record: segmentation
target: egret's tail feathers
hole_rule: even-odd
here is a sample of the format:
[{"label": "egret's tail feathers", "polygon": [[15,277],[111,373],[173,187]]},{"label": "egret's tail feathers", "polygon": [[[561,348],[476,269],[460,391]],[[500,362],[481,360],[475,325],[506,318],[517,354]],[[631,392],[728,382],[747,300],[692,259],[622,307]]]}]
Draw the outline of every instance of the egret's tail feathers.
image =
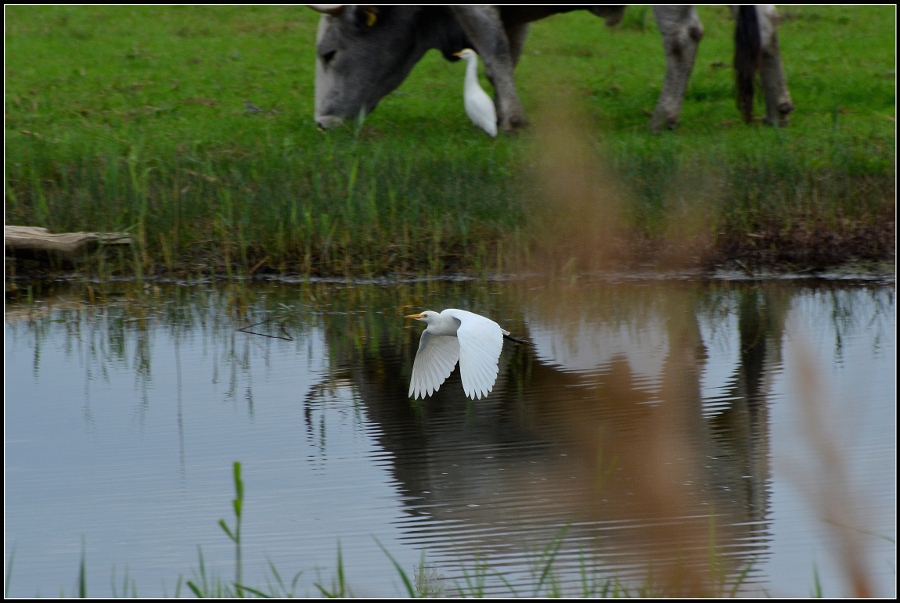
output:
[{"label": "egret's tail feathers", "polygon": [[503,330],[503,338],[507,339],[516,343],[533,346],[535,345],[532,342],[516,338],[511,336],[508,331]]}]

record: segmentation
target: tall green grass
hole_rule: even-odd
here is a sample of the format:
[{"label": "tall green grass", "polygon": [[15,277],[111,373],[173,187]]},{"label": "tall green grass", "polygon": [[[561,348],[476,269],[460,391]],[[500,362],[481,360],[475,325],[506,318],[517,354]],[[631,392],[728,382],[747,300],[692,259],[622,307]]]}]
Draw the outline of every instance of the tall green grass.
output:
[{"label": "tall green grass", "polygon": [[[468,122],[460,102],[463,68],[429,52],[398,91],[386,97],[364,124],[324,133],[312,124],[316,14],[302,7],[16,7],[7,7],[6,223],[45,226],[54,231],[124,231],[132,233],[136,249],[107,258],[104,271],[131,273],[251,274],[257,272],[362,275],[399,273],[494,272],[520,264],[543,239],[545,223],[533,175],[534,133],[490,140]],[[788,81],[797,109],[787,130],[741,124],[734,102],[731,63],[733,24],[726,8],[702,8],[705,31],[678,132],[655,136],[646,131],[665,67],[660,38],[647,8],[631,7],[623,26],[609,31],[600,20],[580,11],[535,23],[516,75],[523,102],[533,118],[548,86],[578,101],[588,117],[584,135],[627,191],[626,225],[641,236],[659,238],[674,210],[711,211],[715,219],[708,227],[719,248],[746,254],[739,242],[762,232],[779,245],[797,244],[796,229],[826,228],[840,238],[894,225],[894,24],[892,7],[793,7],[785,10],[780,40]],[[870,250],[851,246],[840,253],[872,258],[891,256],[891,243],[880,239]]]},{"label": "tall green grass", "polygon": [[8,219],[16,223],[43,224],[56,233],[84,229],[131,232],[144,268],[172,269],[178,265],[205,272],[209,262],[248,273],[260,263],[273,270],[318,274],[367,274],[429,270],[438,274],[460,264],[460,257],[475,253],[489,259],[498,241],[525,221],[513,179],[498,176],[494,159],[439,151],[427,154],[370,146],[339,131],[324,139],[321,147],[310,149],[286,143],[275,153],[263,146],[236,153],[199,149],[162,160],[149,149],[137,145],[91,153],[75,147],[66,151],[68,161],[57,161],[61,149],[39,143],[21,168],[28,189],[17,193],[17,182],[11,182],[7,203]]}]

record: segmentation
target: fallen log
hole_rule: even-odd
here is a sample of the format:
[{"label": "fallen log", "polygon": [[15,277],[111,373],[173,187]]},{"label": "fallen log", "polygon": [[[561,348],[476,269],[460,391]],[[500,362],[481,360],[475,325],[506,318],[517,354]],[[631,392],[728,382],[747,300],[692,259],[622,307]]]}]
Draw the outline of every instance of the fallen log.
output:
[{"label": "fallen log", "polygon": [[127,233],[90,233],[86,232],[66,233],[50,233],[46,228],[40,227],[16,226],[5,225],[5,250],[15,255],[19,252],[25,252],[29,253],[42,252],[54,254],[66,259],[73,259],[85,252],[93,250],[100,246],[117,245],[129,245],[133,242]]}]

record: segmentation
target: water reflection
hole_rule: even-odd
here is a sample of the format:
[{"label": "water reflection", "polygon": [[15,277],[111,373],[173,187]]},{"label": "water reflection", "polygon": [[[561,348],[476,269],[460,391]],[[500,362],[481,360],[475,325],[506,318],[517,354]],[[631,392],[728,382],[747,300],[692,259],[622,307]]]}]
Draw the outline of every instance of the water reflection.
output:
[{"label": "water reflection", "polygon": [[[491,308],[493,316],[507,316],[506,328],[529,334],[536,346],[507,347],[501,359],[501,375],[489,399],[473,404],[453,382],[422,404],[404,403],[418,330],[399,339],[386,329],[365,333],[363,348],[332,346],[333,379],[352,383],[369,421],[379,425],[379,444],[393,455],[392,472],[402,490],[411,541],[426,541],[429,552],[444,550],[448,557],[485,558],[493,565],[551,540],[568,525],[562,562],[577,563],[579,553],[586,553],[620,575],[630,572],[644,580],[649,567],[667,592],[711,592],[743,571],[766,546],[769,468],[767,402],[772,370],[778,369],[788,292],[737,289],[706,309],[707,293],[696,286],[561,286],[552,284],[515,290],[508,302]],[[728,387],[718,398],[704,402],[699,391],[708,356],[697,317],[717,312],[737,314],[741,353]],[[328,337],[334,342],[348,326],[342,322]],[[715,576],[709,575],[711,550],[716,553]],[[423,516],[433,520],[424,531],[417,520]],[[315,408],[315,394],[307,402]]]},{"label": "water reflection", "polygon": [[[131,371],[141,414],[148,411],[151,392],[159,380],[174,380],[181,470],[190,438],[183,428],[184,396],[215,396],[240,409],[252,425],[255,417],[259,386],[278,380],[290,392],[290,375],[269,373],[270,355],[292,349],[296,364],[325,363],[299,398],[285,393],[285,404],[300,401],[308,464],[327,474],[336,403],[377,445],[377,451],[359,462],[358,472],[386,468],[397,505],[391,523],[411,550],[424,549],[446,586],[464,582],[461,564],[470,570],[479,562],[499,571],[522,594],[530,594],[536,580],[534,561],[555,552],[555,580],[578,593],[583,564],[620,578],[626,587],[651,587],[670,594],[726,594],[741,581],[740,592],[757,593],[778,570],[765,564],[773,546],[772,407],[779,400],[787,317],[813,300],[829,297],[838,362],[845,341],[864,330],[876,346],[891,348],[893,287],[800,286],[790,283],[743,284],[678,281],[558,283],[525,281],[509,283],[421,283],[368,287],[335,283],[209,288],[163,287],[136,295],[108,293],[106,305],[56,298],[51,312],[34,305],[7,310],[7,344],[18,352],[33,350],[34,380],[42,379],[41,349],[59,345],[85,369],[84,422],[93,421],[90,387],[113,371]],[[401,320],[408,309],[461,307],[495,318],[504,328],[534,341],[534,347],[505,344],[497,383],[488,399],[473,402],[464,396],[457,372],[433,397],[413,403],[406,396],[420,329]],[[292,342],[239,333],[237,327],[268,317],[272,335],[286,329]],[[196,358],[212,359],[210,384],[200,387]],[[174,375],[154,372],[161,354],[174,361]],[[486,578],[488,592],[510,592],[493,573]],[[332,522],[342,521],[337,501]]]}]

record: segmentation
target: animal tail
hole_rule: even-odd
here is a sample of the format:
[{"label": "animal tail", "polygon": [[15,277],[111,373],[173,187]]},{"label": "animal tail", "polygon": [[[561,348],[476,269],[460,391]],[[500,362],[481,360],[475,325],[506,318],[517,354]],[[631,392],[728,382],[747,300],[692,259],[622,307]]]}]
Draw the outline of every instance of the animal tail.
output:
[{"label": "animal tail", "polygon": [[762,49],[759,20],[756,5],[741,5],[738,10],[735,37],[735,49],[734,64],[736,79],[737,106],[746,122],[752,122],[753,116],[754,76],[761,66],[762,62]]}]

